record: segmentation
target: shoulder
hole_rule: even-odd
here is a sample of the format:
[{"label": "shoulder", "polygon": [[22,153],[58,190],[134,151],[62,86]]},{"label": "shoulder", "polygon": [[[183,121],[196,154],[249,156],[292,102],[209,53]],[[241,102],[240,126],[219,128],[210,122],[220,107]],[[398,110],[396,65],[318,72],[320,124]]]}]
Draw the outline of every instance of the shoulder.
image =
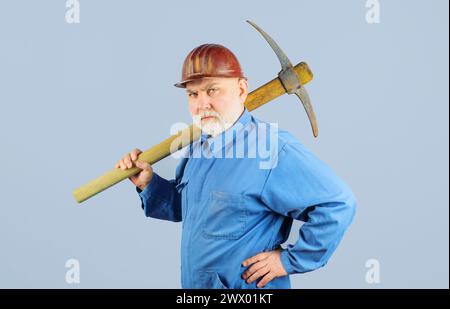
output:
[{"label": "shoulder", "polygon": [[276,149],[278,153],[291,149],[305,150],[304,145],[290,132],[279,127],[278,123],[274,123],[263,121],[257,118],[252,115],[252,122],[255,127],[260,134],[264,134],[267,138],[271,140],[271,148],[274,152]]}]

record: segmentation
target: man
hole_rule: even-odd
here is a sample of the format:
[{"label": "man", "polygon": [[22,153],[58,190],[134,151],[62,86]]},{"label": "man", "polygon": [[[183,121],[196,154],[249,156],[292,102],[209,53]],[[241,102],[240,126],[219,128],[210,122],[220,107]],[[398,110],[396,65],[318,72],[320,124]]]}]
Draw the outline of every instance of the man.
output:
[{"label": "man", "polygon": [[[351,222],[355,212],[355,199],[350,189],[335,175],[331,169],[312,154],[288,132],[279,130],[273,132],[271,125],[254,118],[244,106],[248,93],[248,85],[238,61],[232,52],[221,45],[205,44],[196,48],[189,53],[184,63],[181,82],[175,85],[186,89],[190,111],[196,125],[202,129],[202,136],[189,147],[187,155],[177,166],[175,179],[169,181],[156,174],[148,163],[137,160],[140,150],[136,149],[126,155],[116,164],[116,168],[126,169],[135,166],[143,170],[130,179],[137,188],[146,216],[183,223],[181,250],[182,288],[290,288],[289,275],[311,271],[325,265]],[[304,221],[295,244],[281,247],[288,237],[294,219]],[[268,162],[260,150],[268,145],[271,156]]]}]

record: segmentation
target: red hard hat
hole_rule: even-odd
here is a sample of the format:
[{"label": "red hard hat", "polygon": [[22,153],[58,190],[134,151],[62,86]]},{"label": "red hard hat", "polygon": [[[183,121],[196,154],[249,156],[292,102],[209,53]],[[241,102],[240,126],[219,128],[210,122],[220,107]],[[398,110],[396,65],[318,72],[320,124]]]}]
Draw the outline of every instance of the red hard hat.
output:
[{"label": "red hard hat", "polygon": [[185,88],[187,83],[196,80],[207,77],[224,77],[245,78],[241,69],[239,62],[234,54],[224,46],[216,44],[204,44],[193,49],[187,56],[183,65],[181,81],[175,85],[176,87]]}]

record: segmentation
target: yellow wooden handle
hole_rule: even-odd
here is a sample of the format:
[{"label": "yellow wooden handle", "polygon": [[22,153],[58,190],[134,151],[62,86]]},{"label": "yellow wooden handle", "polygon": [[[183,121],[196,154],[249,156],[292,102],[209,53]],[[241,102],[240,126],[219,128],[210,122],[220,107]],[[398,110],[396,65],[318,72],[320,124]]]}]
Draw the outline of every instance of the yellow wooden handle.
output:
[{"label": "yellow wooden handle", "polygon": [[[186,146],[200,137],[201,131],[193,125],[190,126],[140,154],[139,159],[148,163],[153,164]],[[107,172],[101,176],[89,182],[74,190],[73,194],[77,202],[80,203],[123,180],[132,176],[140,172],[140,168],[134,167],[124,171],[120,169],[114,169]],[[278,78],[276,78],[260,87],[249,94],[245,103],[246,108],[250,111],[255,109],[286,93],[285,89]],[[293,67],[302,84],[305,84],[312,80],[313,76],[307,64],[303,62]]]}]

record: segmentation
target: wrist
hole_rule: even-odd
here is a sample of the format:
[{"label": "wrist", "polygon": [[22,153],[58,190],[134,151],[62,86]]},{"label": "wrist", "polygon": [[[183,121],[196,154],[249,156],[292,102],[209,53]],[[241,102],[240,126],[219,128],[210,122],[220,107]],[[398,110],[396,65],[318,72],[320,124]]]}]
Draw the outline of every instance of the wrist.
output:
[{"label": "wrist", "polygon": [[144,190],[148,185],[151,181],[153,177],[153,175],[151,175],[150,179],[147,181],[137,185],[137,186],[141,191],[145,191]]}]

